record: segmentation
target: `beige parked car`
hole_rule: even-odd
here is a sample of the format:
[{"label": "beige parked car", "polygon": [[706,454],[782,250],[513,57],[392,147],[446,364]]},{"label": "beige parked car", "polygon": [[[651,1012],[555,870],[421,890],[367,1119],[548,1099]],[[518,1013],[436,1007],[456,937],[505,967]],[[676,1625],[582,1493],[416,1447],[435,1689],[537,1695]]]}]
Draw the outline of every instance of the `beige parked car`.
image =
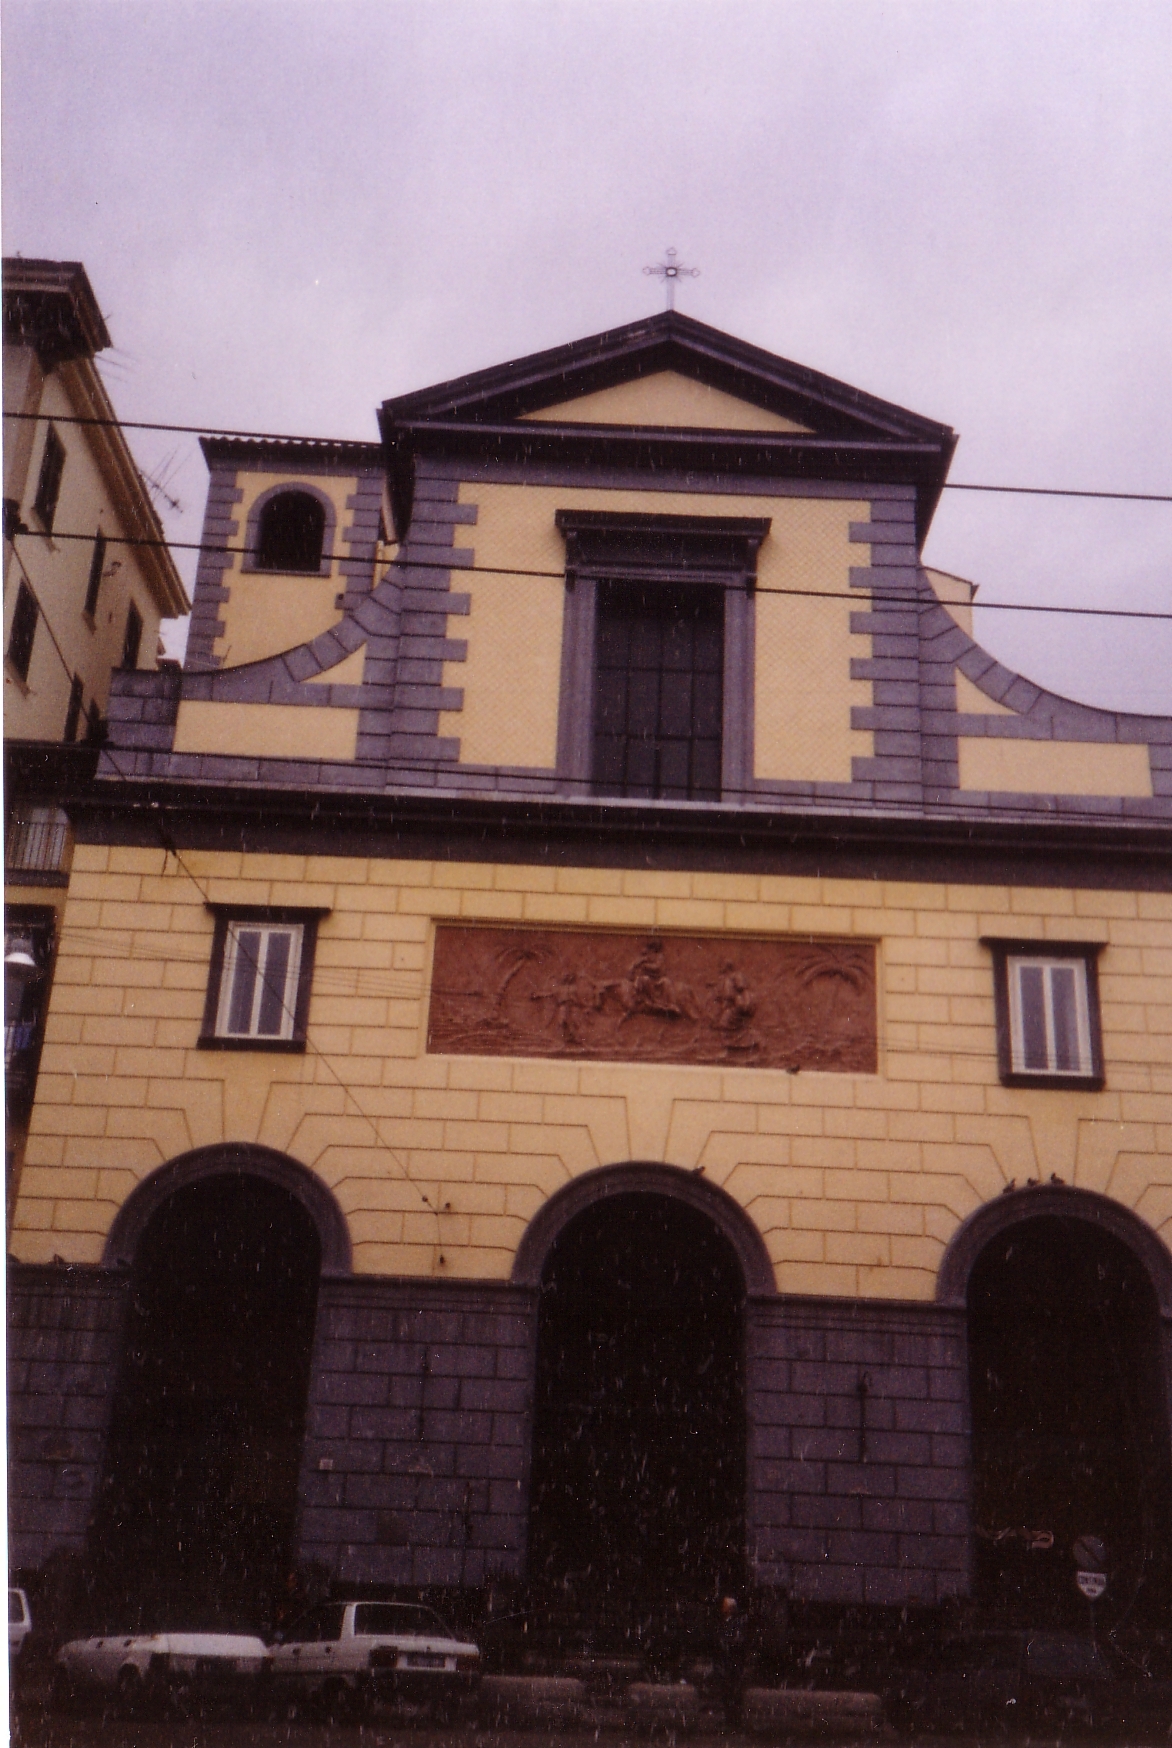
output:
[{"label": "beige parked car", "polygon": [[356,1712],[373,1699],[425,1700],[441,1713],[456,1709],[463,1697],[475,1691],[481,1672],[481,1655],[477,1644],[455,1638],[447,1625],[430,1609],[416,1603],[337,1601],[318,1606],[293,1624],[272,1649],[272,1672],[277,1695],[314,1702],[332,1715]]},{"label": "beige parked car", "polygon": [[261,1639],[252,1635],[198,1632],[169,1632],[146,1635],[110,1635],[69,1641],[61,1647],[56,1658],[58,1691],[112,1690],[127,1705],[147,1696],[196,1696],[253,1692],[256,1684],[268,1671],[271,1656]]},{"label": "beige parked car", "polygon": [[9,1600],[9,1620],[8,1637],[10,1661],[15,1661],[18,1657],[31,1628],[32,1623],[27,1594],[22,1588],[10,1587],[8,1592]]}]

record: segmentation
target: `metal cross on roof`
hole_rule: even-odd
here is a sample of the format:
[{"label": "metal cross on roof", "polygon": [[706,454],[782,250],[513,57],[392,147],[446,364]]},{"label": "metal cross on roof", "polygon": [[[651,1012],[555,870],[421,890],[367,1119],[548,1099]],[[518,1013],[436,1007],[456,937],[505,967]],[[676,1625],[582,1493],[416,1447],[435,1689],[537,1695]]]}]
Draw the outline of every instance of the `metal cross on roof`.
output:
[{"label": "metal cross on roof", "polygon": [[664,280],[666,303],[665,307],[669,310],[674,309],[676,283],[682,277],[699,277],[700,269],[678,265],[676,249],[670,247],[665,250],[666,261],[658,264],[644,267],[644,274],[658,276]]}]

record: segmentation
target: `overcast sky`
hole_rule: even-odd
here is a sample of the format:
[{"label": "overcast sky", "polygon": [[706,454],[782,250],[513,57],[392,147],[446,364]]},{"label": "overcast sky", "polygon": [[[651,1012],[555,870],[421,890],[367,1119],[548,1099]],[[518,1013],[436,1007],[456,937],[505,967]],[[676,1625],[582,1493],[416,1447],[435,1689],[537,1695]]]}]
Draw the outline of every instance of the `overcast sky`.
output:
[{"label": "overcast sky", "polygon": [[[4,252],[83,260],[116,343],[102,368],[122,417],[371,440],[382,398],[621,324],[663,307],[660,285],[641,271],[672,244],[702,275],[682,286],[679,307],[707,323],[958,428],[957,481],[1168,493],[1172,490],[1172,102],[1172,9],[1167,0],[1010,0],[181,0],[6,0],[4,7]],[[1165,610],[1172,609],[1172,507],[946,493],[927,545],[927,561],[978,581],[982,600]],[[1172,628],[1161,624],[985,611],[977,635],[1006,662],[1065,694],[1124,709],[1172,712]],[[161,507],[173,539],[198,539],[206,477],[194,439],[132,437],[136,453],[183,508]],[[176,554],[190,583],[193,554]]]}]

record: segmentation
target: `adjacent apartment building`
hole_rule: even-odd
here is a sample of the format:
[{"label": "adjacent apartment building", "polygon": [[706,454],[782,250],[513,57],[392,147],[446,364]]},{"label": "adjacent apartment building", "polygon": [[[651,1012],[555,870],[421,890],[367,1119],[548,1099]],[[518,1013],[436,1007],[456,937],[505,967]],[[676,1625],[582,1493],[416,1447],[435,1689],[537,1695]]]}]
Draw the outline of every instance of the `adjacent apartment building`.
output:
[{"label": "adjacent apartment building", "polygon": [[1005,669],[972,638],[970,585],[924,567],[920,553],[956,442],[952,430],[672,313],[382,404],[380,444],[210,441],[206,534],[184,671],[115,673],[98,776],[68,807],[76,847],[12,1243],[13,1558],[34,1567],[57,1549],[222,1611],[258,1608],[289,1564],[316,1562],[336,1583],[472,1589],[506,1582],[589,1617],[736,1585],[792,1605],[936,1606],[953,1597],[1059,1619],[1075,1601],[1073,1543],[1099,1538],[1112,1609],[1153,1616],[1168,1600],[1172,1350],[1172,722],[1072,703]]},{"label": "adjacent apartment building", "polygon": [[42,1030],[72,849],[64,799],[93,773],[114,669],[155,668],[161,619],[185,613],[189,604],[146,487],[130,453],[94,359],[112,343],[82,264],[15,257],[3,261],[4,401],[3,595],[5,798],[5,983],[6,1179],[10,1215],[36,1079]]}]

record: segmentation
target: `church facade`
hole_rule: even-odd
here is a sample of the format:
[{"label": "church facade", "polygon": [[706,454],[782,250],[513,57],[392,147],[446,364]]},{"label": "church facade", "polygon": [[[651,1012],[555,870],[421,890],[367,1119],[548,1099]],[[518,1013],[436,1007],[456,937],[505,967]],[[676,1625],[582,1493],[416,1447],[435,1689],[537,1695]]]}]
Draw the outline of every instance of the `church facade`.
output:
[{"label": "church facade", "polygon": [[13,1555],[19,1565],[71,1548],[190,1585],[238,1560],[240,1593],[291,1561],[317,1561],[337,1583],[476,1589],[506,1579],[589,1610],[603,1599],[749,1588],[807,1603],[931,1606],[959,1596],[1062,1613],[1078,1536],[1104,1542],[1113,1599],[1156,1610],[1168,1587],[1172,1362],[1172,722],[1081,706],[1006,670],[973,640],[970,585],[924,567],[920,552],[956,441],[949,429],[671,314],[383,404],[379,445],[211,440],[205,541],[184,671],[116,674],[98,778],[70,807],[76,848],[12,1244]]}]

